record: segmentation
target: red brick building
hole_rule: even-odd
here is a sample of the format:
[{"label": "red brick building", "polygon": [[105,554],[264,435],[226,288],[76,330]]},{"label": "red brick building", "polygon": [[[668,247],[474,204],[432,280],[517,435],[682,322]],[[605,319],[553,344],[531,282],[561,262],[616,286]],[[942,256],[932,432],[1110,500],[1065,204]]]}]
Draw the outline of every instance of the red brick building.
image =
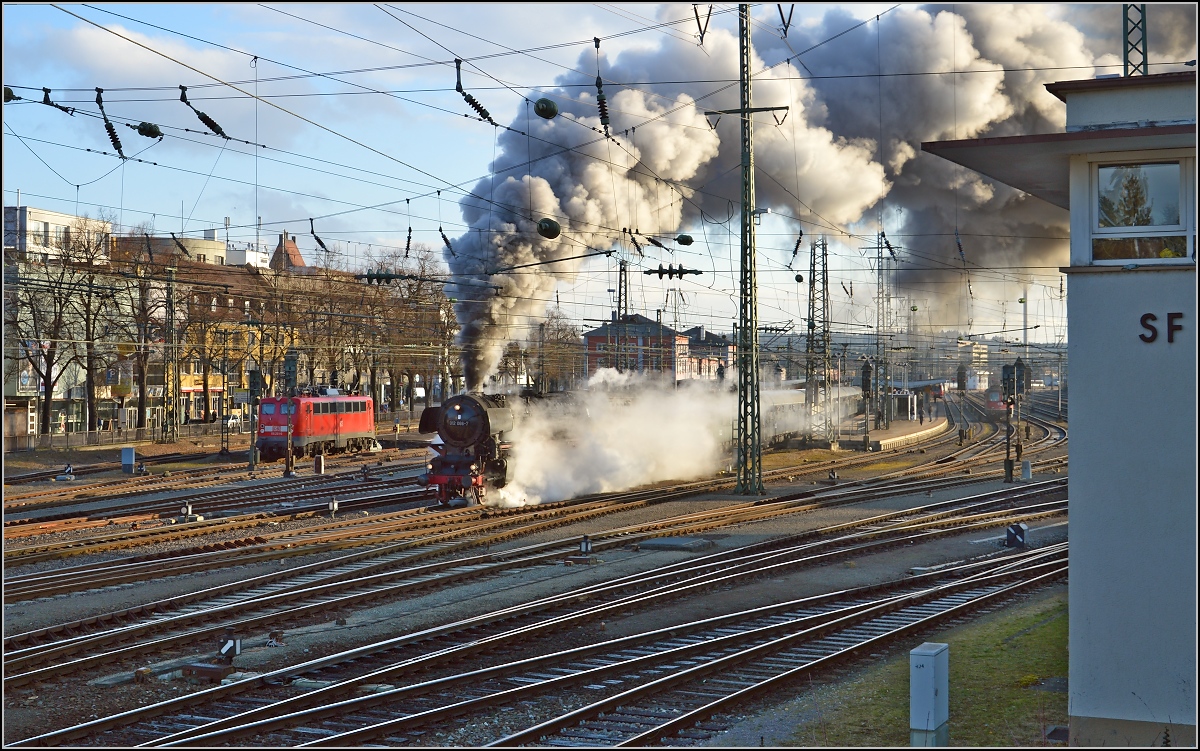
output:
[{"label": "red brick building", "polygon": [[602,368],[615,368],[624,372],[657,373],[674,381],[689,380],[718,380],[718,367],[731,368],[733,360],[733,343],[726,337],[706,332],[703,326],[679,333],[662,322],[635,313],[606,323],[598,328],[584,333],[586,353],[586,373],[589,377]]}]

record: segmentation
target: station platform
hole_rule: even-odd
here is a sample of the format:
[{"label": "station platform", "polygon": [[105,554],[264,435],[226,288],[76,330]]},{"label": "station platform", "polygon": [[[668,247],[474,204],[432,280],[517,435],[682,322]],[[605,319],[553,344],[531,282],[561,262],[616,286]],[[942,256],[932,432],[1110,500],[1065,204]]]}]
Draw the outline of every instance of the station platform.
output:
[{"label": "station platform", "polygon": [[[918,443],[948,431],[953,427],[947,419],[941,405],[939,405],[938,416],[933,418],[926,417],[923,423],[916,419],[895,419],[884,429],[875,429],[875,418],[870,419],[869,430],[864,430],[867,421],[860,415],[843,419],[835,432],[837,450],[886,451]],[[830,441],[813,441],[802,446],[796,441],[788,443],[791,447],[832,448]]]}]

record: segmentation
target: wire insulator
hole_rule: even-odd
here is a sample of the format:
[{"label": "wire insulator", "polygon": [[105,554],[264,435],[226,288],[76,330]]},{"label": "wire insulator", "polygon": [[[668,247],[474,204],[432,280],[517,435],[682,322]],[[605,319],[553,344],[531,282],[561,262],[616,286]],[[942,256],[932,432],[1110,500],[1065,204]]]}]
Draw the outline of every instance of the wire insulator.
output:
[{"label": "wire insulator", "polygon": [[125,158],[120,141],[117,135],[116,130],[111,122],[105,121],[105,127],[111,142],[123,160]]},{"label": "wire insulator", "polygon": [[607,98],[603,91],[601,78],[598,75],[596,79],[597,95],[597,100],[601,123],[604,127],[607,135],[608,127],[610,122],[607,105]]},{"label": "wire insulator", "polygon": [[155,124],[147,122],[142,122],[135,128],[140,135],[151,138],[162,138],[163,135],[159,127]]},{"label": "wire insulator", "polygon": [[455,251],[454,251],[450,242],[441,227],[439,227],[439,233],[440,233],[445,245],[450,252],[453,257],[457,258]]},{"label": "wire insulator", "polygon": [[404,258],[408,259],[411,247],[412,231],[411,227],[408,227],[408,233],[406,243],[405,254]]},{"label": "wire insulator", "polygon": [[195,110],[198,117],[212,132],[224,138],[229,139],[229,137],[213,119],[201,111]]},{"label": "wire insulator", "polygon": [[492,120],[490,114],[471,94],[464,93],[463,95],[466,102],[470,106],[484,119],[492,123]]}]

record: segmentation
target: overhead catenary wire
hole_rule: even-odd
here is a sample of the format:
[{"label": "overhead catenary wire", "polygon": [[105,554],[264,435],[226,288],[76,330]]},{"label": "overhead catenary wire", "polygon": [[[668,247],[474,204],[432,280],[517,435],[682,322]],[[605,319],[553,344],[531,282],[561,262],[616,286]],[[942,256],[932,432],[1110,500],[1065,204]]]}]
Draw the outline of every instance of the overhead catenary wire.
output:
[{"label": "overhead catenary wire", "polygon": [[[411,236],[411,216],[409,222],[410,238]],[[410,242],[406,244],[406,251],[408,248],[408,246],[412,243]],[[440,232],[444,235],[444,231]],[[407,201],[410,199],[404,199]]]}]

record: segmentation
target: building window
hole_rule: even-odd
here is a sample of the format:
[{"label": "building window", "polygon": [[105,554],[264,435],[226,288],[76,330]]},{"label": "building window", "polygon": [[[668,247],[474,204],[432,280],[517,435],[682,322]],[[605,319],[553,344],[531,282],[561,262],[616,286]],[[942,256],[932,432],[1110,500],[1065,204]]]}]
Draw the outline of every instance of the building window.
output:
[{"label": "building window", "polygon": [[225,256],[216,256],[214,257],[216,265],[225,265]]},{"label": "building window", "polygon": [[207,258],[205,254],[197,254],[196,256],[196,260],[201,263],[205,263],[207,260]]},{"label": "building window", "polygon": [[1176,263],[1194,260],[1195,242],[1195,215],[1194,160],[1190,158],[1154,160],[1135,160],[1092,164],[1093,210],[1091,246],[1093,262],[1125,263],[1134,260],[1140,263]]}]

